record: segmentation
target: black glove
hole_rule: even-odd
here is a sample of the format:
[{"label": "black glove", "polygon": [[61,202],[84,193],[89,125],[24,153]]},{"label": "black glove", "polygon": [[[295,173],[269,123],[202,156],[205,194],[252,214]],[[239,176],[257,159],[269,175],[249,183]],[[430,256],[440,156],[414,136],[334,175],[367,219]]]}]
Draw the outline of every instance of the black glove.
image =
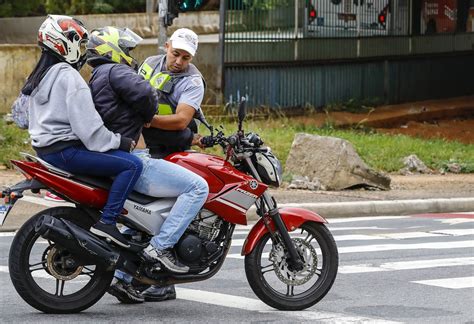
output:
[{"label": "black glove", "polygon": [[200,140],[203,146],[206,147],[213,147],[215,143],[214,138],[211,136],[205,136],[200,139]]}]

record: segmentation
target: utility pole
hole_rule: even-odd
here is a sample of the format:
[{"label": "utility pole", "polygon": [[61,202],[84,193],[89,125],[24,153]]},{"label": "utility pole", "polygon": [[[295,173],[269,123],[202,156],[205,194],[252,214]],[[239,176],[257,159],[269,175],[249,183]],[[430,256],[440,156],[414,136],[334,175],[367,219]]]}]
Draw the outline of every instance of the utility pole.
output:
[{"label": "utility pole", "polygon": [[168,0],[159,0],[158,7],[158,24],[159,28],[158,35],[158,54],[164,54],[166,53],[165,44],[167,40],[167,24],[166,20],[168,9]]}]

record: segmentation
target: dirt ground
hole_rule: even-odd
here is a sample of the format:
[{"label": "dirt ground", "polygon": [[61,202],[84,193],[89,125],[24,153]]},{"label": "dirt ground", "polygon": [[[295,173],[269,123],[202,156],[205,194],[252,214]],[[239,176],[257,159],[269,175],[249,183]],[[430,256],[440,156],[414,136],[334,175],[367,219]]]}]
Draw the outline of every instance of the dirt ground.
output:
[{"label": "dirt ground", "polygon": [[474,144],[474,118],[472,119],[453,119],[432,121],[420,122],[411,121],[395,128],[377,128],[377,131],[389,134],[402,134],[410,136],[429,139],[430,138],[439,138],[451,141],[458,141],[465,144]]},{"label": "dirt ground", "polygon": [[398,105],[379,107],[374,110],[363,113],[333,112],[315,114],[310,117],[296,117],[301,123],[312,125],[320,126],[328,122],[340,127],[351,127],[355,125],[364,125],[376,129],[378,132],[390,134],[401,134],[428,139],[435,138],[444,139],[450,141],[458,141],[465,144],[474,144],[474,96],[442,100],[417,102]]}]

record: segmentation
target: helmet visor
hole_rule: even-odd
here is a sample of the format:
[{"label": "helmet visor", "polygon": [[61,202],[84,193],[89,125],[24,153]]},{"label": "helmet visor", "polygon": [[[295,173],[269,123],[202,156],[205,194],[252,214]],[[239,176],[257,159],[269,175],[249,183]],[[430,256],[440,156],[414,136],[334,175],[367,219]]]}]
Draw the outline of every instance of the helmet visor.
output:
[{"label": "helmet visor", "polygon": [[120,38],[118,42],[119,47],[123,48],[134,49],[143,39],[138,35],[134,32],[128,28],[122,28]]}]

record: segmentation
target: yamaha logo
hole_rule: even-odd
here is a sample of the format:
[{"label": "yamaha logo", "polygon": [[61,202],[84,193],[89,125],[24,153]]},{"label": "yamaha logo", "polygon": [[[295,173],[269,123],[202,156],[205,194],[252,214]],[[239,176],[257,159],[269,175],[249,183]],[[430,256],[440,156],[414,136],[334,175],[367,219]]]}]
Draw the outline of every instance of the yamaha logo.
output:
[{"label": "yamaha logo", "polygon": [[151,215],[151,210],[148,209],[142,206],[136,205],[132,206],[135,207],[133,208],[144,213]]},{"label": "yamaha logo", "polygon": [[251,180],[249,183],[249,185],[252,190],[256,190],[258,187],[258,182],[255,180]]}]

